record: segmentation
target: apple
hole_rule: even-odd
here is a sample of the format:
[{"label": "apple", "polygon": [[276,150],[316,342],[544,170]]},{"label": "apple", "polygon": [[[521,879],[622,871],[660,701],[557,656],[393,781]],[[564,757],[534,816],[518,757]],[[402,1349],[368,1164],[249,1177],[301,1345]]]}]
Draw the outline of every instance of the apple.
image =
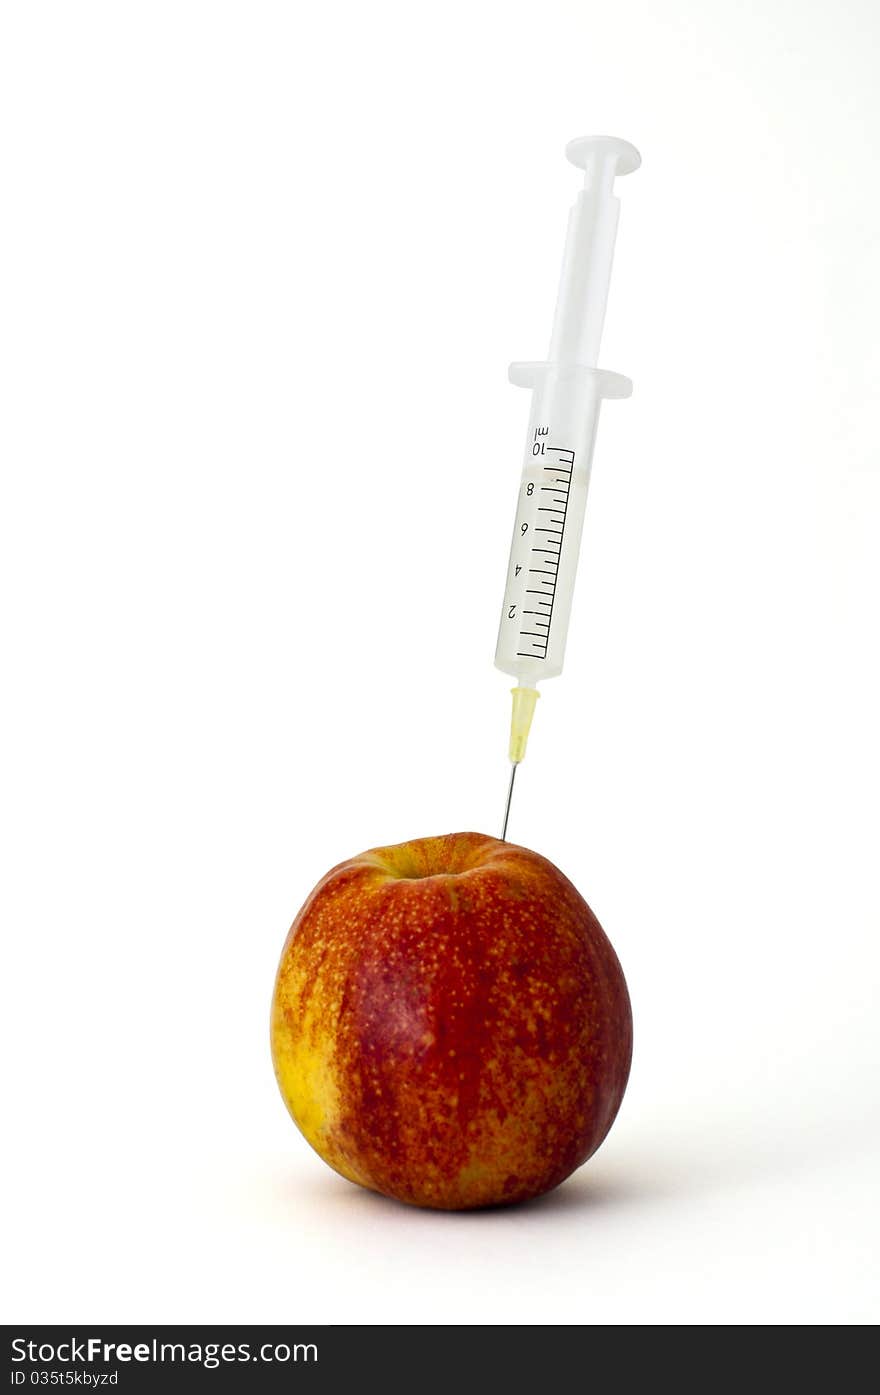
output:
[{"label": "apple", "polygon": [[273,995],[271,1045],[277,1081],[291,1115],[309,1143],[332,1168],[350,1181],[410,1204],[452,1210],[519,1202],[555,1188],[599,1148],[617,1114],[628,1078],[632,1049],[632,1018],[625,978],[609,940],[576,888],[550,861],[531,850],[475,833],[458,833],[374,849],[339,864],[319,882],[296,917],[283,949]]}]

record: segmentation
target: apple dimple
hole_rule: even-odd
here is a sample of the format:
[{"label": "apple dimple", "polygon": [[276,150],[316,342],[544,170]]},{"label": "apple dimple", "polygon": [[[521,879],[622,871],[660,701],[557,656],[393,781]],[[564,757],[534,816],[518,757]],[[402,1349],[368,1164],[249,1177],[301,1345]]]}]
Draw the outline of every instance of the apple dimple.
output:
[{"label": "apple dimple", "polygon": [[374,850],[370,855],[393,879],[414,881],[440,877],[448,879],[458,877],[483,865],[486,839],[482,835],[464,834],[427,838]]}]

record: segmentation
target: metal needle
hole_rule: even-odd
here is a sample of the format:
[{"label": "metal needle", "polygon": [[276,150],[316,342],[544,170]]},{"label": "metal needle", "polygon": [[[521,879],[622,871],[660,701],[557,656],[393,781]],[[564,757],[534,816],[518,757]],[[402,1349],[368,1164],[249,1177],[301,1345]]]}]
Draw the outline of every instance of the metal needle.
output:
[{"label": "metal needle", "polygon": [[510,780],[508,790],[501,836],[501,841],[506,841],[506,836],[508,824],[517,763],[512,763]]}]

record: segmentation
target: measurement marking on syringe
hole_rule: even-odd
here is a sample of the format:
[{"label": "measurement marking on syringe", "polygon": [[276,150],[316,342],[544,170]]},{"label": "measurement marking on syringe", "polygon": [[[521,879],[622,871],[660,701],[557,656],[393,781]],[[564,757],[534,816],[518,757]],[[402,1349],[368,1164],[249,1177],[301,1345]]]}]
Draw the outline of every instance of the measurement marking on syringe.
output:
[{"label": "measurement marking on syringe", "polygon": [[543,641],[543,652],[540,646],[532,646],[532,651],[518,651],[518,657],[547,658],[556,590],[559,578],[561,551],[576,453],[570,450],[556,447],[547,447],[548,453],[552,451],[561,457],[555,466],[544,466],[547,471],[562,471],[562,475],[556,474],[554,484],[540,487],[543,492],[553,492],[554,498],[551,505],[538,506],[537,511],[551,514],[550,527],[535,527],[534,531],[547,534],[548,547],[532,547],[532,553],[544,557],[549,565],[528,568],[528,574],[546,576],[551,580],[539,584],[541,590],[528,588],[525,593],[542,597],[538,602],[544,609],[539,611],[524,609],[521,613],[539,617],[532,622],[541,624],[541,631],[519,631],[521,638],[529,637]]}]

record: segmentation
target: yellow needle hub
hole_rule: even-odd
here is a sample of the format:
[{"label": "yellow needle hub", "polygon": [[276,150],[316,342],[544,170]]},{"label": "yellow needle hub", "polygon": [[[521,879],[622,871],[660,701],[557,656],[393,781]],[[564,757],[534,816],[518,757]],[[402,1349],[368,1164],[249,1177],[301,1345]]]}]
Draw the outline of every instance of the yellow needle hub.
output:
[{"label": "yellow needle hub", "polygon": [[515,765],[521,762],[525,756],[529,732],[539,694],[537,689],[517,686],[511,690],[513,702],[509,750],[509,759]]}]

